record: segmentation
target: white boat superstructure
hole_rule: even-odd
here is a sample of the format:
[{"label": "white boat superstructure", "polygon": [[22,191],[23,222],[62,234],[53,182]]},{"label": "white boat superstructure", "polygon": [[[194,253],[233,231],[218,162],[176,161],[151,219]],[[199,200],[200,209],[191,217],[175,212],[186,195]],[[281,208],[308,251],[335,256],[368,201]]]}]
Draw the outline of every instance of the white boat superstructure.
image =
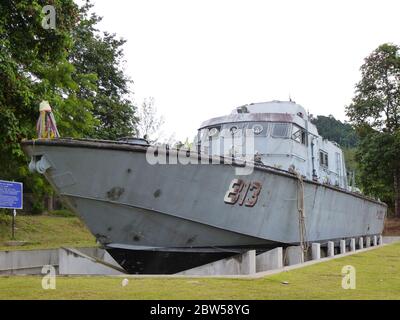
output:
[{"label": "white boat superstructure", "polygon": [[226,155],[223,151],[230,150],[230,154],[237,156],[245,156],[246,136],[246,129],[250,129],[254,135],[254,161],[266,165],[286,170],[299,172],[308,179],[348,189],[347,176],[343,152],[337,143],[323,139],[318,133],[316,126],[310,121],[310,117],[302,106],[292,101],[270,101],[272,102],[254,103],[235,108],[230,115],[210,119],[202,123],[198,133],[197,146],[205,153],[209,155]]}]

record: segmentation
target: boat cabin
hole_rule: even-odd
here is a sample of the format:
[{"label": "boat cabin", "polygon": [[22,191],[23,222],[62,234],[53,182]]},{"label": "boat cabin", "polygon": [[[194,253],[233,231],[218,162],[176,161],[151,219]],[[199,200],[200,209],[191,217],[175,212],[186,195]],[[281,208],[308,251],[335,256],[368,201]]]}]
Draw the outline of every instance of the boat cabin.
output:
[{"label": "boat cabin", "polygon": [[347,176],[343,153],[338,144],[322,138],[318,133],[316,126],[312,124],[306,111],[302,106],[292,101],[270,101],[272,102],[253,103],[235,108],[230,115],[210,119],[202,123],[197,136],[197,148],[207,155],[228,156],[250,159],[257,163],[289,171],[297,170],[306,178],[347,189]]}]

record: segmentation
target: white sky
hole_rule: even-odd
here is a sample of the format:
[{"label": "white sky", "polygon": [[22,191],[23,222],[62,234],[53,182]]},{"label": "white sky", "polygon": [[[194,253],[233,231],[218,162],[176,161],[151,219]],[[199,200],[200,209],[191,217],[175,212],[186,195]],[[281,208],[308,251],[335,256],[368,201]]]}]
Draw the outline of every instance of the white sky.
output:
[{"label": "white sky", "polygon": [[114,32],[128,41],[125,47],[126,71],[134,82],[133,89],[136,103],[140,104],[144,97],[153,96],[159,113],[165,116],[164,133],[168,136],[174,133],[177,140],[192,139],[201,122],[209,118],[230,113],[233,108],[247,103],[274,100],[288,100],[289,95],[313,114],[332,115],[341,120],[345,120],[344,106],[350,103],[354,90],[354,86],[360,77],[359,69],[365,57],[379,45],[386,42],[400,43],[400,0],[365,1],[317,0],[278,1],[190,0],[92,0],[95,4],[94,11],[104,18],[99,29]]}]

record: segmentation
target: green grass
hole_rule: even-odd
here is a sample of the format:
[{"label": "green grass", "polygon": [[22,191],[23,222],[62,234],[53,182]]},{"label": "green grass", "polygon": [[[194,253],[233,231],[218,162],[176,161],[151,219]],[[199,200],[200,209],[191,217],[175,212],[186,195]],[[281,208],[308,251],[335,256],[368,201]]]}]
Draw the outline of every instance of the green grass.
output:
[{"label": "green grass", "polygon": [[55,210],[48,212],[48,215],[52,216],[63,217],[76,217],[76,215],[72,212],[66,209],[62,209],[58,210]]},{"label": "green grass", "polygon": [[11,217],[7,216],[1,215],[0,220],[0,250],[18,250],[33,249],[56,248],[63,246],[81,247],[84,246],[96,246],[94,237],[90,233],[81,221],[76,217],[46,216],[47,215],[31,216],[16,215],[16,240],[27,241],[27,245],[14,247],[10,246],[5,246],[4,242],[11,240]]},{"label": "green grass", "polygon": [[[126,288],[121,286],[122,277],[57,277],[55,290],[43,290],[41,286],[41,277],[27,276],[0,277],[0,299],[168,299],[400,299],[400,242],[374,250],[274,275],[260,279],[186,278],[131,278]],[[344,265],[353,265],[356,269],[356,290],[344,290],[341,286],[342,277],[341,270]],[[289,282],[286,286],[283,281]]]}]

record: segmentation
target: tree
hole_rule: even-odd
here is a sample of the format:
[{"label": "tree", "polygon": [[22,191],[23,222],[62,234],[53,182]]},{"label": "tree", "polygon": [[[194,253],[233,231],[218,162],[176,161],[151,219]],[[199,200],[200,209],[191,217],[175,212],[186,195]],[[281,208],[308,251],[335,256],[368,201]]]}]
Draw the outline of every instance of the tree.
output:
[{"label": "tree", "polygon": [[361,68],[361,80],[356,86],[356,91],[352,103],[346,107],[346,113],[356,128],[361,140],[360,147],[357,153],[357,158],[360,163],[360,173],[364,191],[372,195],[381,196],[392,205],[396,216],[400,217],[400,99],[400,48],[393,44],[382,44],[366,58]]},{"label": "tree", "polygon": [[325,139],[336,142],[343,148],[344,156],[345,161],[347,170],[352,176],[354,174],[356,185],[360,184],[359,170],[356,159],[356,147],[359,141],[356,130],[352,126],[351,124],[335,119],[332,115],[326,116],[319,115],[316,117],[311,116],[311,121],[317,128],[319,134]]},{"label": "tree", "polygon": [[[119,40],[113,35],[105,33],[98,35],[93,26],[101,19],[94,14],[89,16],[88,11],[92,6],[88,0],[81,8],[71,0],[22,0],[18,1],[4,0],[0,2],[0,161],[0,179],[24,181],[25,190],[35,194],[37,212],[41,211],[40,205],[45,195],[52,192],[42,176],[29,173],[27,166],[28,161],[20,148],[19,142],[22,138],[35,139],[35,126],[38,115],[38,105],[43,100],[48,100],[53,109],[61,136],[104,138],[114,139],[120,136],[131,134],[134,130],[134,107],[129,98],[129,79],[124,75],[122,65],[124,40]],[[56,29],[46,29],[42,27],[43,14],[42,9],[47,4],[54,6],[56,13]]]},{"label": "tree", "polygon": [[318,132],[322,137],[331,141],[335,141],[343,147],[352,148],[356,146],[358,142],[357,134],[353,127],[348,123],[344,123],[339,120],[335,119],[332,115],[326,116],[318,115],[316,118],[312,117],[311,121],[317,128]]},{"label": "tree", "polygon": [[160,138],[160,128],[164,122],[164,118],[157,115],[157,110],[154,104],[154,98],[151,97],[144,100],[139,110],[138,115],[139,120],[138,125],[138,132],[141,137],[147,139],[151,142],[157,142]]},{"label": "tree", "polygon": [[85,82],[80,82],[73,79],[74,67],[67,59],[68,51],[72,45],[72,31],[78,18],[78,6],[71,0],[56,0],[50,1],[57,13],[57,23],[55,29],[44,29],[41,22],[44,17],[42,10],[48,1],[28,0],[14,1],[6,0],[0,2],[0,125],[0,174],[3,179],[17,179],[25,183],[26,189],[34,191],[40,189],[36,194],[37,204],[41,201],[45,188],[40,187],[43,181],[41,177],[30,174],[27,169],[25,157],[19,145],[19,139],[24,138],[33,138],[35,134],[35,125],[38,115],[38,106],[41,100],[48,100],[52,106],[56,115],[59,127],[64,133],[72,136],[90,134],[95,120],[91,114],[91,103],[77,96],[77,91],[82,87],[89,86],[90,79]]},{"label": "tree", "polygon": [[194,141],[190,142],[188,137],[187,137],[184,142],[180,141],[176,141],[173,145],[174,148],[178,149],[193,150],[194,148]]},{"label": "tree", "polygon": [[368,194],[373,195],[388,203],[392,207],[395,200],[394,183],[392,170],[398,166],[398,162],[400,158],[400,139],[398,131],[395,135],[384,132],[372,132],[362,139],[356,153],[356,160],[357,160],[360,173],[359,179],[364,191]]}]

